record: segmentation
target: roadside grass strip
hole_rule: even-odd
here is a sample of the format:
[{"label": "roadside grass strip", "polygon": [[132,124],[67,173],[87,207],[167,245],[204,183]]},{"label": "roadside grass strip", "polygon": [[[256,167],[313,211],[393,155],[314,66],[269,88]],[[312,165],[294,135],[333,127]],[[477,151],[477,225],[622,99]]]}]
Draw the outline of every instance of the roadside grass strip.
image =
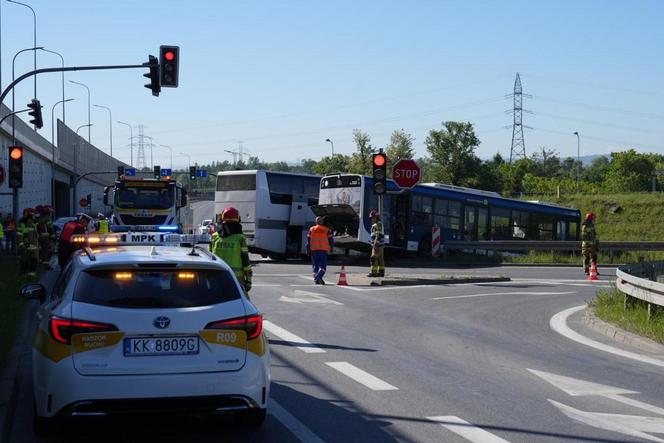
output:
[{"label": "roadside grass strip", "polygon": [[626,358],[661,367],[664,367],[664,359],[659,359],[651,356],[624,350],[593,340],[578,333],[570,328],[567,324],[567,319],[572,315],[586,308],[585,304],[564,310],[554,315],[550,320],[550,325],[551,329],[569,339],[604,352],[606,352]]},{"label": "roadside grass strip", "polygon": [[398,390],[398,388],[390,384],[347,362],[326,362],[325,364],[335,369],[348,377],[372,390],[377,391]]},{"label": "roadside grass strip", "polygon": [[437,416],[433,417],[427,417],[427,419],[437,423],[454,433],[474,443],[508,443],[510,442],[478,427],[456,416]]},{"label": "roadside grass strip", "polygon": [[300,421],[273,399],[270,399],[268,409],[270,414],[276,418],[280,422],[293,434],[302,442],[309,443],[323,443],[324,441],[315,434]]},{"label": "roadside grass strip", "polygon": [[642,300],[637,300],[630,306],[625,309],[624,300],[625,295],[616,289],[611,290],[599,291],[595,299],[590,303],[590,307],[594,309],[595,315],[599,318],[633,333],[650,338],[660,343],[664,344],[664,313],[660,312],[656,313],[649,319],[648,316],[647,305]]},{"label": "roadside grass strip", "polygon": [[263,320],[263,328],[271,335],[276,336],[301,350],[306,353],[327,353],[324,349],[318,347],[298,336],[282,328],[267,320]]}]

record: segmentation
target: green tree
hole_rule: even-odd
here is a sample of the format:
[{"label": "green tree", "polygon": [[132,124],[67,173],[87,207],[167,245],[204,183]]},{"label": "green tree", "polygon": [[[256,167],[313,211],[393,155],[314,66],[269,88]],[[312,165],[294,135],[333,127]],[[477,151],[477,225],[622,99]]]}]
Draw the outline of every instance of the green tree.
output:
[{"label": "green tree", "polygon": [[398,160],[405,159],[412,159],[414,155],[413,144],[414,140],[413,136],[402,129],[400,130],[395,130],[391,135],[390,141],[386,148],[386,152],[388,160],[387,169],[389,177],[391,175],[392,167]]},{"label": "green tree", "polygon": [[332,156],[325,157],[315,164],[312,169],[312,172],[319,175],[324,175],[332,173],[343,172],[348,171],[348,165],[352,159],[349,156],[340,154],[336,154]]},{"label": "green tree", "polygon": [[353,129],[353,136],[354,142],[357,148],[356,152],[352,154],[351,158],[348,164],[348,172],[363,175],[370,175],[372,171],[371,161],[374,150],[370,145],[371,137],[366,133],[358,129]]},{"label": "green tree", "polygon": [[585,168],[581,176],[583,180],[595,184],[599,184],[603,185],[608,171],[610,167],[611,162],[609,158],[605,156],[601,156],[593,159],[589,167]]},{"label": "green tree", "polygon": [[481,144],[474,132],[472,122],[461,122],[447,121],[443,123],[443,129],[430,131],[425,141],[425,145],[430,154],[434,164],[433,177],[435,181],[454,185],[471,186],[478,182],[477,172],[481,163],[480,159],[475,154],[475,149]]},{"label": "green tree", "polygon": [[611,154],[612,158],[606,174],[605,185],[606,190],[610,192],[620,193],[631,192],[642,192],[650,190],[651,180],[652,175],[655,169],[658,156],[651,154],[646,154],[638,153],[633,149],[622,152],[616,152]]}]

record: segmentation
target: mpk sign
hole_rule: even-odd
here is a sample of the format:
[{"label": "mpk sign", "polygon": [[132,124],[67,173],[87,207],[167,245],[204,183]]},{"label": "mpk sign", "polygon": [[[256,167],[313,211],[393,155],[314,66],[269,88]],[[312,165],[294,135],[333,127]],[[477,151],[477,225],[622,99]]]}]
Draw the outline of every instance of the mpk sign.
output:
[{"label": "mpk sign", "polygon": [[403,189],[409,189],[415,186],[419,181],[421,177],[421,172],[420,168],[414,160],[406,159],[401,159],[392,167],[392,178],[399,187]]}]

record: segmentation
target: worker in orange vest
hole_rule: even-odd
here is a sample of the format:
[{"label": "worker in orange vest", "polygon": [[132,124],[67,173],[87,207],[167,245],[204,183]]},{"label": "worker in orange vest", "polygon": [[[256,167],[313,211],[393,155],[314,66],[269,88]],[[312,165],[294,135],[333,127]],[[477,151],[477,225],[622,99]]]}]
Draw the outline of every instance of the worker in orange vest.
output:
[{"label": "worker in orange vest", "polygon": [[333,244],[333,240],[332,233],[329,228],[325,225],[325,218],[319,215],[316,219],[316,224],[310,228],[307,238],[307,253],[311,256],[313,276],[315,284],[325,284],[323,278],[326,272],[328,255],[331,251]]}]

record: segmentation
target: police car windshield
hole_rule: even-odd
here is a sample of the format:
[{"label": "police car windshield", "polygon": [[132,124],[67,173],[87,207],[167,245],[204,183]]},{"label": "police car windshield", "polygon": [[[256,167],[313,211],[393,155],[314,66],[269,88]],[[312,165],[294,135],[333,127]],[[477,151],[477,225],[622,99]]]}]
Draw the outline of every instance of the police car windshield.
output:
[{"label": "police car windshield", "polygon": [[240,293],[230,273],[222,270],[205,270],[159,269],[141,270],[107,270],[83,272],[77,283],[74,296],[75,301],[105,306],[129,308],[181,308],[213,305],[241,298]]},{"label": "police car windshield", "polygon": [[172,186],[149,187],[147,186],[124,186],[119,189],[117,193],[117,207],[127,209],[167,209],[172,207],[174,200],[173,196],[174,190]]}]

